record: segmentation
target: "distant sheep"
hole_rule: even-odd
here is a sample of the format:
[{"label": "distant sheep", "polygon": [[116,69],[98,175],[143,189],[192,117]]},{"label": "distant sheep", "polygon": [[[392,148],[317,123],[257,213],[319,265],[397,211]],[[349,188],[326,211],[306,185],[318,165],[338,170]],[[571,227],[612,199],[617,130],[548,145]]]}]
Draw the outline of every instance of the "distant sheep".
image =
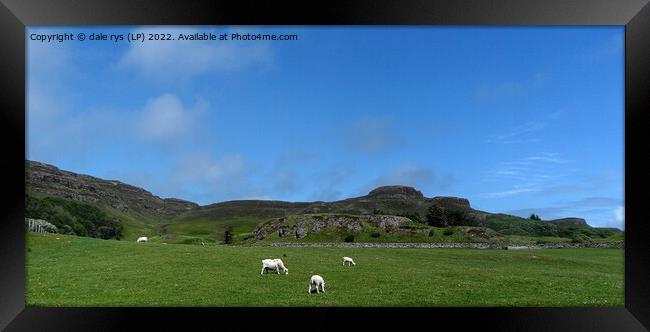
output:
[{"label": "distant sheep", "polygon": [[286,274],[288,274],[288,268],[285,267],[283,261],[280,259],[266,259],[262,260],[262,270],[260,274],[264,274],[265,270],[273,270],[277,271],[277,274],[280,274],[280,270],[281,270]]},{"label": "distant sheep", "polygon": [[148,237],[140,237],[135,241],[138,243],[144,242],[148,242]]},{"label": "distant sheep", "polygon": [[322,292],[325,292],[324,288],[325,282],[323,278],[321,276],[317,275],[313,275],[310,280],[309,285],[308,294],[311,294],[312,286],[316,286],[315,287],[317,294],[319,291],[319,287]]},{"label": "distant sheep", "polygon": [[347,262],[349,264],[347,265],[353,266],[351,265],[356,265],[352,258],[348,257],[343,257],[342,259],[343,261],[343,265],[345,266]]}]

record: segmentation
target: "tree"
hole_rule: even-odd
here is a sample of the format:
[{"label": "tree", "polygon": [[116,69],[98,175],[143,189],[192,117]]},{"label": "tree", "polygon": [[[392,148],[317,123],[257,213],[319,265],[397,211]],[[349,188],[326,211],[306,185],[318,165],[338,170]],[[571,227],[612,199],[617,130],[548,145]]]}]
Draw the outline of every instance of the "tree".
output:
[{"label": "tree", "polygon": [[113,228],[105,226],[100,226],[98,229],[100,237],[100,238],[105,239],[109,239],[115,237],[115,231]]},{"label": "tree", "polygon": [[225,231],[224,234],[224,243],[227,244],[231,244],[233,239],[232,228],[231,226],[227,226]]},{"label": "tree", "polygon": [[437,227],[458,226],[474,226],[478,224],[478,220],[469,214],[465,209],[457,207],[445,207],[435,204],[429,207],[427,215],[427,224]]},{"label": "tree", "polygon": [[414,222],[421,223],[422,223],[422,221],[420,215],[416,212],[402,212],[404,213],[400,213],[399,216],[405,217],[409,219]]},{"label": "tree", "polygon": [[473,224],[465,211],[460,209],[454,208],[447,210],[447,214],[448,224],[451,225],[456,226],[471,225]]},{"label": "tree", "polygon": [[533,214],[530,215],[529,219],[534,220],[540,221],[542,219],[539,216],[533,213]]},{"label": "tree", "polygon": [[429,225],[437,227],[447,227],[447,222],[445,214],[444,208],[434,204],[429,207],[426,218]]}]

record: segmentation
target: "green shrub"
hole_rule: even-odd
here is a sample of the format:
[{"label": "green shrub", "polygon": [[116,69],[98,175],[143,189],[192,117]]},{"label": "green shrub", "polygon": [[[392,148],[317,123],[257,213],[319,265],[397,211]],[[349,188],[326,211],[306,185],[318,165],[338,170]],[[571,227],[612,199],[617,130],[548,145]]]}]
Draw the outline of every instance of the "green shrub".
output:
[{"label": "green shrub", "polygon": [[435,234],[434,230],[430,230],[428,234],[429,237],[436,235]]},{"label": "green shrub", "polygon": [[70,225],[63,225],[63,227],[59,228],[59,230],[61,234],[72,235],[76,235],[76,234],[73,229]]},{"label": "green shrub", "polygon": [[414,222],[421,223],[423,222],[419,214],[414,212],[405,212],[398,215],[409,219]]},{"label": "green shrub", "polygon": [[[480,226],[490,228],[502,234],[507,235],[535,236],[564,237],[571,237],[561,234],[560,228],[553,224],[547,222],[523,218],[502,214],[489,215],[485,220],[480,223]],[[571,233],[568,231],[564,233]]]},{"label": "green shrub", "polygon": [[448,236],[453,234],[454,233],[453,229],[449,228],[448,228],[444,230],[443,235]]},{"label": "green shrub", "polygon": [[370,235],[371,237],[376,238],[380,237],[380,233],[378,232],[372,232]]},{"label": "green shrub", "polygon": [[231,226],[227,226],[224,232],[223,238],[224,244],[232,244],[233,240],[233,231]]},{"label": "green shrub", "polygon": [[120,221],[110,217],[102,210],[97,207],[92,205],[58,197],[48,197],[40,198],[25,194],[25,217],[35,219],[43,219],[54,225],[62,234],[73,234],[82,236],[120,239],[122,232],[122,226]]},{"label": "green shrub", "polygon": [[571,242],[574,243],[590,243],[594,241],[589,237],[583,234],[578,234],[572,238]]},{"label": "green shrub", "polygon": [[344,240],[346,242],[354,242],[354,235],[350,234],[351,235],[346,236]]},{"label": "green shrub", "polygon": [[428,225],[439,227],[456,226],[478,226],[478,220],[464,209],[459,207],[445,206],[433,203],[429,208],[426,219]]}]

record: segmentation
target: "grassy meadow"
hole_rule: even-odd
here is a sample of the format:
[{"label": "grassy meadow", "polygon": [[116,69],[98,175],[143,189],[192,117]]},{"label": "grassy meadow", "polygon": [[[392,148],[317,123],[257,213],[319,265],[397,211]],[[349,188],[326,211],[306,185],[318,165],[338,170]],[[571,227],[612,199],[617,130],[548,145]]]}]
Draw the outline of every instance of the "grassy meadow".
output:
[{"label": "grassy meadow", "polygon": [[[27,238],[27,305],[34,306],[561,306],[624,306],[624,258],[622,249],[561,249],[527,250],[428,249],[336,248],[284,248],[207,245],[187,245],[106,240],[55,234],[28,233]],[[282,258],[289,270],[289,275],[259,274],[263,258]],[[307,294],[308,280],[313,273],[324,276],[326,293]],[[358,265],[351,267],[342,267],[341,256],[352,256]]]}]

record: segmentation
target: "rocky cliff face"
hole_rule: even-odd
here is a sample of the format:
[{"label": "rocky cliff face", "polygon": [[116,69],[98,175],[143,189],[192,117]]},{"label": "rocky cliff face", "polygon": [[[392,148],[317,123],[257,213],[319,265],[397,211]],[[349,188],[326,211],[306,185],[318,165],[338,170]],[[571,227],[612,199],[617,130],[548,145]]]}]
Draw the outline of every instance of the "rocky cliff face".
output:
[{"label": "rocky cliff face", "polygon": [[424,195],[419,191],[412,187],[395,185],[393,186],[385,186],[379,187],[369,192],[368,197],[386,196],[398,198],[407,198],[424,199]]},{"label": "rocky cliff face", "polygon": [[184,211],[198,207],[198,204],[178,199],[163,199],[143,189],[117,181],[105,180],[86,175],[77,174],[59,169],[51,165],[32,161],[26,161],[26,189],[33,192],[71,199],[81,202],[99,205],[116,209],[122,211],[138,212],[168,216],[176,215]]},{"label": "rocky cliff face", "polygon": [[[366,216],[356,215],[342,215],[338,214],[324,215],[319,215],[307,214],[273,219],[257,227],[253,233],[257,240],[261,240],[267,237],[271,234],[277,233],[279,237],[293,236],[299,239],[313,233],[318,233],[327,228],[337,228],[354,234],[364,231],[365,224],[380,228],[387,231],[400,231],[400,226],[411,221],[410,219],[404,217],[385,215],[370,215]],[[405,228],[404,231],[411,231]]]},{"label": "rocky cliff face", "polygon": [[587,223],[585,219],[580,218],[570,217],[571,218],[566,218],[551,220],[547,221],[549,222],[556,225],[560,226],[575,227],[590,227]]}]

